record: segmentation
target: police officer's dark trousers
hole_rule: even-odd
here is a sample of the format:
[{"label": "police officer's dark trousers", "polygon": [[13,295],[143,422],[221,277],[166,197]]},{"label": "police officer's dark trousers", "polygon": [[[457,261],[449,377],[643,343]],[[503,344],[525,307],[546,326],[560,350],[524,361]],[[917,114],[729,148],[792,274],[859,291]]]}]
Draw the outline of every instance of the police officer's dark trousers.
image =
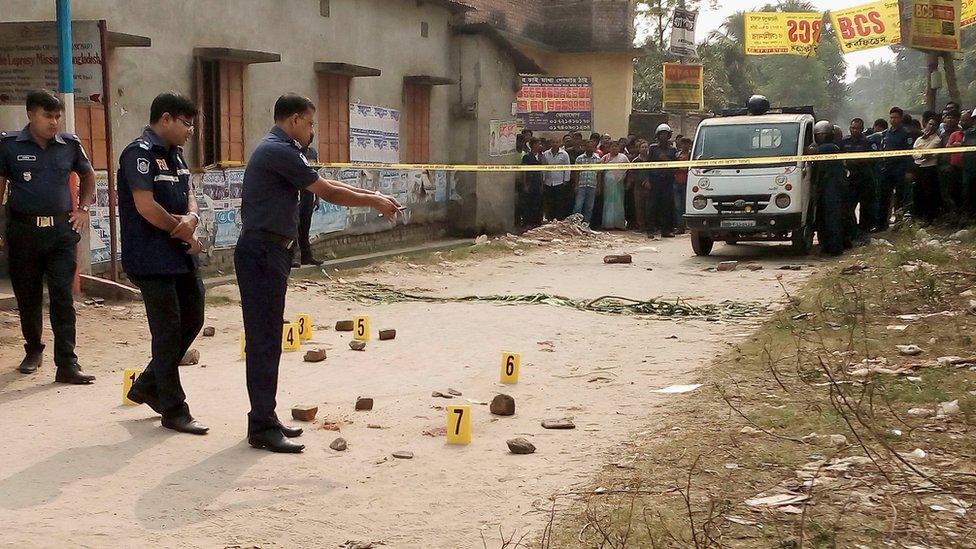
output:
[{"label": "police officer's dark trousers", "polygon": [[821,182],[822,186],[819,191],[820,205],[818,214],[819,220],[819,239],[822,251],[827,254],[836,255],[843,253],[844,247],[844,239],[845,219],[844,215],[845,183],[843,178],[824,177]]},{"label": "police officer's dark trousers", "polygon": [[292,247],[292,258],[296,253],[300,253],[300,258],[302,262],[309,262],[313,257],[310,240],[311,218],[314,212],[316,197],[313,193],[304,190],[300,192],[299,210],[298,227],[299,231],[297,237],[296,242]]},{"label": "police officer's dark trousers", "polygon": [[290,253],[286,244],[282,244],[279,238],[262,232],[250,232],[245,229],[240,238],[235,249],[235,268],[241,296],[246,345],[246,381],[251,407],[248,417],[248,433],[256,433],[277,427],[279,423],[275,414],[279,363],[282,350],[282,324],[290,265]]},{"label": "police officer's dark trousers", "polygon": [[179,375],[179,363],[199,333],[204,323],[205,290],[197,270],[186,274],[141,276],[129,275],[129,279],[140,289],[145,307],[152,340],[152,360],[133,385],[144,393],[157,395],[163,417],[179,417],[189,413]]},{"label": "police officer's dark trousers", "polygon": [[649,234],[658,231],[665,233],[672,233],[676,224],[674,208],[674,185],[672,181],[651,180],[645,209],[646,215],[646,227]]},{"label": "police officer's dark trousers", "polygon": [[850,206],[852,210],[857,207],[859,215],[857,226],[861,232],[866,232],[872,229],[876,224],[876,216],[878,196],[877,182],[874,167],[858,167],[849,169],[848,187],[849,197],[854,202]]},{"label": "police officer's dark trousers", "polygon": [[29,353],[43,351],[42,330],[43,283],[46,277],[50,304],[50,321],[54,339],[54,360],[58,368],[70,367],[78,361],[75,353],[76,333],[76,319],[72,293],[73,280],[77,265],[77,244],[80,240],[80,235],[72,230],[67,215],[55,216],[53,226],[38,227],[36,218],[11,212],[7,230],[7,242],[10,276],[19,311],[22,332],[25,340],[25,350]]}]

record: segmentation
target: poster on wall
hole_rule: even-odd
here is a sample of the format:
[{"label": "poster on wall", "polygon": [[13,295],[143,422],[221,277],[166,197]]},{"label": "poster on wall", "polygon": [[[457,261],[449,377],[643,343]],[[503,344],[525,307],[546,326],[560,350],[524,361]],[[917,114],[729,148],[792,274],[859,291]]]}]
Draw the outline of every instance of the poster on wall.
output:
[{"label": "poster on wall", "polygon": [[[58,90],[58,56],[56,23],[52,22],[38,22],[20,23],[6,22],[0,24],[0,105],[12,105],[21,106],[28,92],[38,89]],[[72,26],[74,85],[76,103],[100,103],[103,91],[101,54],[102,48],[100,32],[96,21],[73,21]]]},{"label": "poster on wall", "polygon": [[553,132],[567,132],[574,131],[587,132],[592,130],[592,83],[590,77],[557,77],[522,75],[522,86],[517,95],[514,109],[523,127],[532,131]]},{"label": "poster on wall", "polygon": [[[90,211],[90,224],[91,228],[89,241],[91,252],[91,264],[100,264],[109,262],[111,258],[111,219],[109,212],[108,172],[100,170],[96,170],[96,201]],[[117,250],[121,250],[120,240],[116,238]]]},{"label": "poster on wall", "polygon": [[665,63],[663,67],[663,102],[662,106],[663,110],[682,111],[704,111],[704,65],[689,65]]},{"label": "poster on wall", "polygon": [[489,155],[493,157],[504,156],[516,153],[516,147],[517,137],[520,131],[519,121],[515,120],[508,121],[494,120],[490,120],[489,151]]},{"label": "poster on wall", "polygon": [[961,51],[961,28],[962,4],[961,0],[914,0],[911,20],[910,47],[930,50],[954,52]]},{"label": "poster on wall", "polygon": [[350,162],[399,163],[399,127],[400,115],[399,111],[382,107],[351,103],[350,108],[349,124],[350,154]]}]

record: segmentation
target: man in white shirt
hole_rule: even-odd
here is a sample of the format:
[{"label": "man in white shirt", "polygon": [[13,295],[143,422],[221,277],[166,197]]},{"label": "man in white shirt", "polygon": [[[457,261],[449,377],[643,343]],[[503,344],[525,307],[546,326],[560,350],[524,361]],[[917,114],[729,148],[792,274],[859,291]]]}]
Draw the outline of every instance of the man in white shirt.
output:
[{"label": "man in white shirt", "polygon": [[[545,218],[549,220],[563,219],[567,214],[567,209],[570,199],[570,171],[557,170],[545,172],[543,192],[543,206]],[[543,154],[544,164],[549,166],[558,165],[570,165],[571,161],[567,152],[561,148],[560,140],[552,140],[549,148]]]}]

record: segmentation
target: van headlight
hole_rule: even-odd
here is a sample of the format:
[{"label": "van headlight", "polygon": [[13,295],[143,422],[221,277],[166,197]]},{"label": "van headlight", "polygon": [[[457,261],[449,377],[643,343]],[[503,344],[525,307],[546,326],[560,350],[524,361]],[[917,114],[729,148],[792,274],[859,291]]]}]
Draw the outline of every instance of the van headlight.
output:
[{"label": "van headlight", "polygon": [[788,178],[784,175],[780,175],[776,177],[775,182],[777,186],[782,186],[786,184],[788,180]]},{"label": "van headlight", "polygon": [[784,193],[776,196],[775,201],[776,206],[781,209],[787,209],[791,205],[792,201],[790,195]]},{"label": "van headlight", "polygon": [[708,201],[706,197],[702,195],[698,195],[693,198],[692,203],[693,207],[697,210],[702,210],[706,208]]}]

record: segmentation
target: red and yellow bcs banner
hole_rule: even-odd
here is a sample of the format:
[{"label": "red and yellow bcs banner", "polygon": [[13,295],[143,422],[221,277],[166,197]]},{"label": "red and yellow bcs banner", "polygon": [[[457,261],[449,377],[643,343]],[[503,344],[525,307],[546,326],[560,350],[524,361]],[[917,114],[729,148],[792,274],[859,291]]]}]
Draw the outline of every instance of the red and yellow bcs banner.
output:
[{"label": "red and yellow bcs banner", "polygon": [[841,50],[844,53],[899,44],[901,39],[901,26],[899,6],[898,0],[885,0],[841,10],[830,12],[832,24],[837,35]]},{"label": "red and yellow bcs banner", "polygon": [[750,55],[790,55],[811,56],[816,54],[821,34],[823,17],[821,13],[807,12],[790,13],[774,12],[754,12],[745,14],[745,54]]}]

